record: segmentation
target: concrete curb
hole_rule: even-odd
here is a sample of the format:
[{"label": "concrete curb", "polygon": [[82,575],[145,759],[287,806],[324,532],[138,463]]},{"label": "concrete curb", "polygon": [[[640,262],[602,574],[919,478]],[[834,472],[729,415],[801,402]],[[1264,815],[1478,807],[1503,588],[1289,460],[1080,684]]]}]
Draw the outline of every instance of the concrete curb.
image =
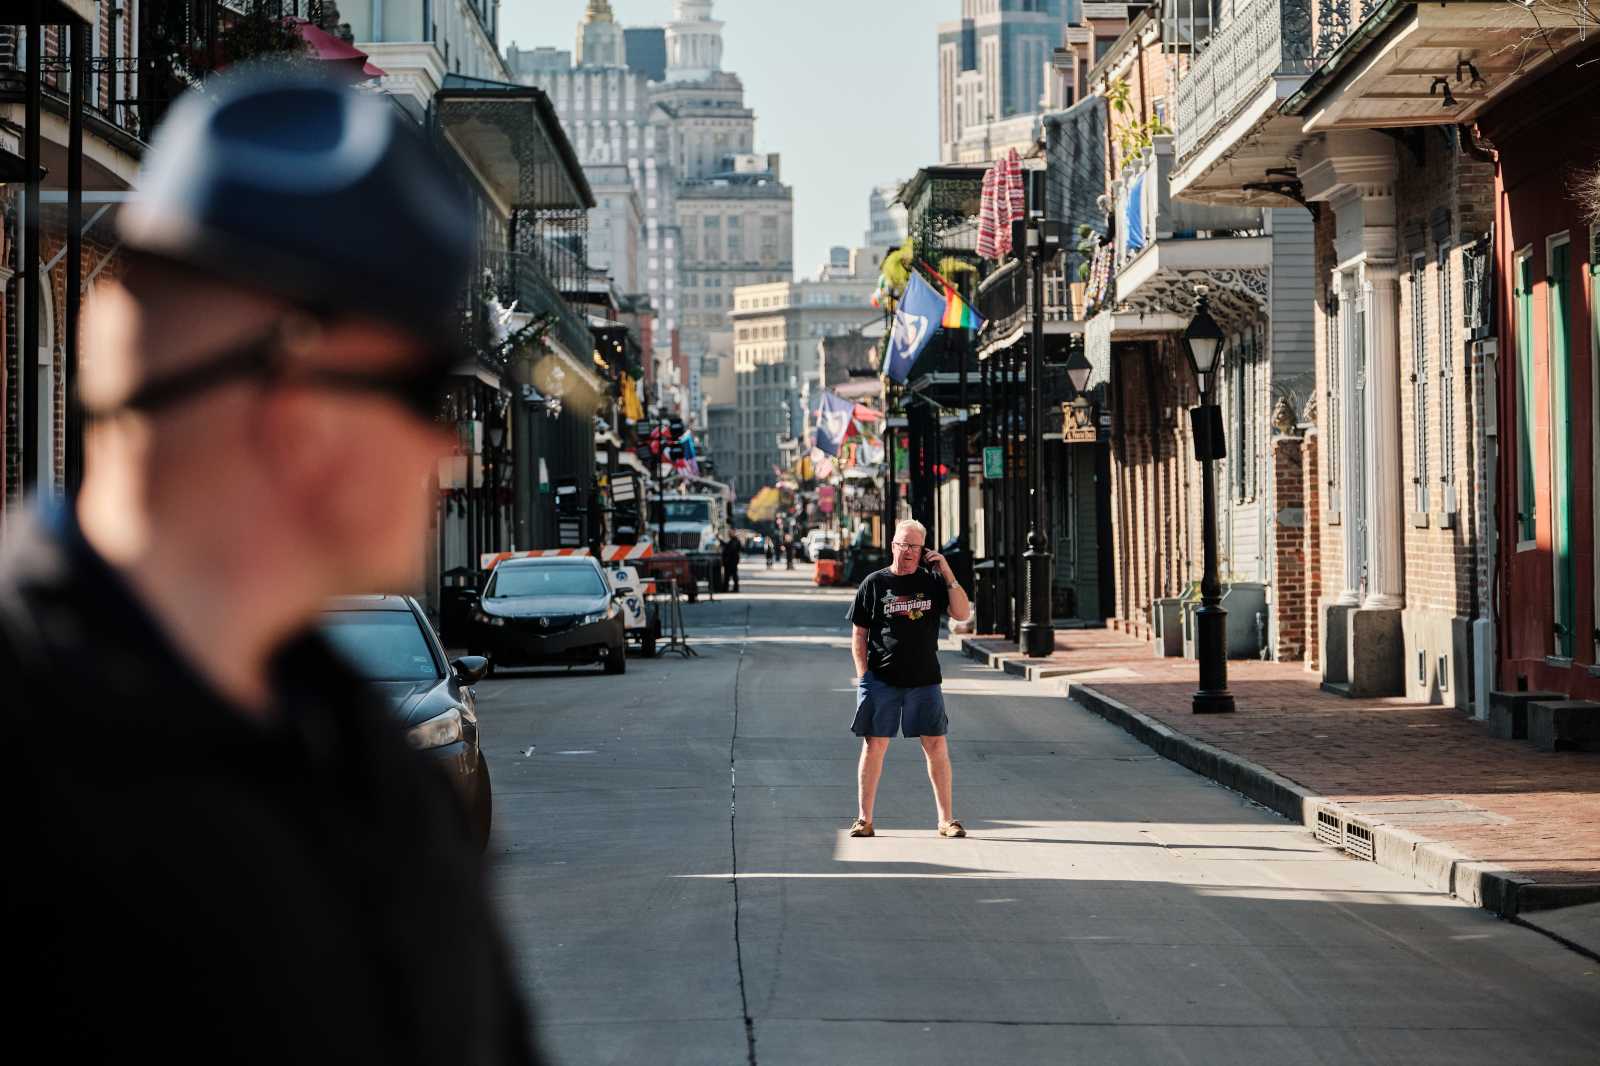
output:
[{"label": "concrete curb", "polygon": [[[1374,862],[1503,917],[1600,900],[1600,884],[1540,884],[1521,874],[1475,859],[1446,844],[1393,825],[1322,796],[1284,776],[1183,733],[1086,685],[1056,682],[1061,695],[1123,729],[1162,756],[1235,791],[1316,832],[1319,822],[1357,827],[1370,835]],[[1038,660],[1020,663],[1017,653],[994,653],[967,639],[962,646],[967,655],[994,668],[1040,680],[1026,672]],[[1584,954],[1594,954],[1594,948],[1576,945]]]}]

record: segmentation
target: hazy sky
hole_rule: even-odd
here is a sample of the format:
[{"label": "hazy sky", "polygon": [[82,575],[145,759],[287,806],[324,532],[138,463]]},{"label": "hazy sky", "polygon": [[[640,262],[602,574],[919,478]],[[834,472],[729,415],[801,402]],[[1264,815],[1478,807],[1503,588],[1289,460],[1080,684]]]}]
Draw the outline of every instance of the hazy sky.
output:
[{"label": "hazy sky", "polygon": [[[724,22],[724,69],[741,75],[748,105],[756,111],[756,151],[781,153],[783,177],[795,193],[795,268],[800,277],[814,273],[833,245],[857,246],[868,229],[867,200],[873,185],[908,178],[917,168],[937,161],[937,97],[936,24],[959,16],[958,0],[805,0],[718,0],[714,15]],[[500,43],[572,49],[586,0],[502,0]],[[612,7],[622,25],[661,25],[671,19],[672,0],[612,0]]]}]

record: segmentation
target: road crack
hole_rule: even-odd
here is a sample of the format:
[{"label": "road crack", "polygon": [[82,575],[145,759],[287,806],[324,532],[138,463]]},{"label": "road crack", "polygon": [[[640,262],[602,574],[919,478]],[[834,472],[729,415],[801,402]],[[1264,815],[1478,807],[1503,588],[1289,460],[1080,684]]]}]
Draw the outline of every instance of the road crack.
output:
[{"label": "road crack", "polygon": [[[730,785],[730,848],[731,880],[733,896],[733,930],[739,991],[746,1039],[748,1066],[757,1066],[756,1044],[753,1021],[750,1010],[743,958],[740,922],[740,897],[737,834],[736,750],[740,707],[740,683],[746,646],[741,644],[736,664],[733,691],[733,720],[729,751]],[[746,605],[745,629],[747,638],[749,634],[750,607]]]}]

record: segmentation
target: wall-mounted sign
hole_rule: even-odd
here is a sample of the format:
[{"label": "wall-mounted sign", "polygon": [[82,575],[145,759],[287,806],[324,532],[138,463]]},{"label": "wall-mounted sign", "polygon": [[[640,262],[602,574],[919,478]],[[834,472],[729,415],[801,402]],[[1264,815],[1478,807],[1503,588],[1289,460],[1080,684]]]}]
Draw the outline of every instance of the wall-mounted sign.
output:
[{"label": "wall-mounted sign", "polygon": [[986,446],[983,450],[983,475],[985,479],[1000,479],[1004,477],[1004,452],[1002,446]]},{"label": "wall-mounted sign", "polygon": [[1062,438],[1064,443],[1095,443],[1099,438],[1099,432],[1094,413],[1093,405],[1081,399],[1062,404],[1063,420]]}]

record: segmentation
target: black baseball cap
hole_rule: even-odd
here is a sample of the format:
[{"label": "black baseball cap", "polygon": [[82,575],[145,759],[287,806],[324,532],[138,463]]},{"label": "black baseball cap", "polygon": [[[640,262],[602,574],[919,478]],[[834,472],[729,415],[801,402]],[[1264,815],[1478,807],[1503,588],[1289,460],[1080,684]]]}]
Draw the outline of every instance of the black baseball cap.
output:
[{"label": "black baseball cap", "polygon": [[443,359],[453,358],[460,346],[459,305],[475,256],[475,217],[464,187],[444,165],[424,135],[387,97],[308,75],[258,70],[220,74],[178,99],[155,134],[134,197],[121,210],[117,225],[126,248],[282,298],[317,315],[371,317],[413,333]]}]

